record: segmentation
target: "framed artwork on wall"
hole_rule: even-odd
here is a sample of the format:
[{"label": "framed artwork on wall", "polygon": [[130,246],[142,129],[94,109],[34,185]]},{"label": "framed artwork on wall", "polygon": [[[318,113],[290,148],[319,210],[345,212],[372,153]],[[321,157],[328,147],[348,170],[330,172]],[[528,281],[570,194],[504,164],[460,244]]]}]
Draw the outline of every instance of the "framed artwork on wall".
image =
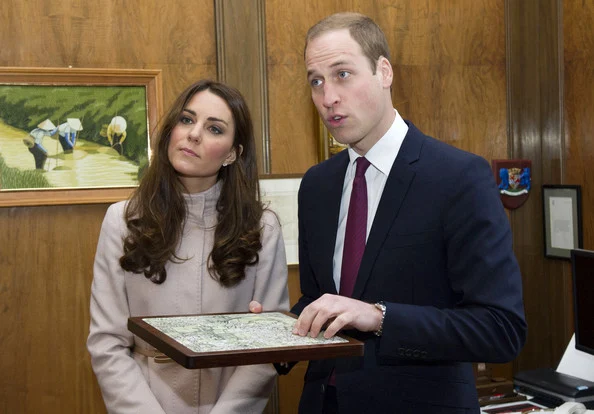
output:
[{"label": "framed artwork on wall", "polygon": [[543,185],[542,195],[543,199],[544,246],[544,253],[546,257],[553,258],[570,259],[572,249],[581,248],[583,243],[582,234],[581,189],[580,185]]},{"label": "framed artwork on wall", "polygon": [[273,211],[277,214],[282,228],[288,266],[296,266],[298,263],[298,229],[297,200],[298,192],[301,181],[301,174],[272,174],[260,176],[259,182],[262,201]]},{"label": "framed artwork on wall", "polygon": [[113,202],[127,198],[138,182],[150,159],[150,137],[162,112],[161,70],[44,68],[0,68],[0,206],[79,204]]}]

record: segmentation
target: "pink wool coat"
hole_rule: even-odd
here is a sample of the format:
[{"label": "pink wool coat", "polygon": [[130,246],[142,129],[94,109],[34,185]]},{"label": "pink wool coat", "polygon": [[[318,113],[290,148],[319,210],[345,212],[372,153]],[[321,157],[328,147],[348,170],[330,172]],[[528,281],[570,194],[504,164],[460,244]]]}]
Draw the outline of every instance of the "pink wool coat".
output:
[{"label": "pink wool coat", "polygon": [[126,202],[119,202],[109,207],[102,226],[95,259],[90,311],[91,315],[90,332],[87,345],[108,413],[169,413],[173,414],[196,413],[261,413],[269,398],[276,374],[272,364],[195,370],[186,369],[176,363],[155,363],[153,359],[130,351],[136,345],[150,349],[151,347],[127,330],[128,316],[171,315],[210,313],[247,312],[250,300],[258,300],[266,311],[289,309],[286,257],[280,225],[276,216],[270,211],[265,211],[263,217],[262,246],[258,264],[246,268],[246,277],[237,287],[223,288],[207,273],[206,260],[212,247],[217,216],[215,208],[220,191],[220,183],[205,192],[187,196],[188,213],[182,241],[177,251],[177,256],[188,260],[179,263],[167,263],[167,280],[159,286],[140,275],[126,272],[119,266],[119,259],[122,255],[122,240],[127,232],[123,216]]}]

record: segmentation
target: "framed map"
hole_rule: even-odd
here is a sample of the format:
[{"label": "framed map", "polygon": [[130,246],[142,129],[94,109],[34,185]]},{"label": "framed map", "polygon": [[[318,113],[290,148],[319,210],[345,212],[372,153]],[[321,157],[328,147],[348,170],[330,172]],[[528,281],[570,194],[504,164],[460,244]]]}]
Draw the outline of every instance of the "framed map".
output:
[{"label": "framed map", "polygon": [[327,340],[321,336],[316,338],[302,337],[292,334],[296,316],[287,312],[264,312],[259,314],[247,313],[212,314],[173,316],[130,317],[128,321],[128,329],[161,352],[186,368],[191,369],[299,361],[363,355],[363,343],[340,334]]}]

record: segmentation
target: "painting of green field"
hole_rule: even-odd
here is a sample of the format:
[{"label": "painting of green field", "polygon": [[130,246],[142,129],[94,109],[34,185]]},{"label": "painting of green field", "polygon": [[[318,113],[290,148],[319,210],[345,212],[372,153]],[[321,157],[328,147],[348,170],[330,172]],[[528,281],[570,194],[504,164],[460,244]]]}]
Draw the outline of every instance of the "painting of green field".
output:
[{"label": "painting of green field", "polygon": [[47,188],[58,189],[132,187],[138,185],[138,181],[149,160],[149,143],[146,90],[144,86],[16,85],[0,85],[0,191],[30,190]]}]

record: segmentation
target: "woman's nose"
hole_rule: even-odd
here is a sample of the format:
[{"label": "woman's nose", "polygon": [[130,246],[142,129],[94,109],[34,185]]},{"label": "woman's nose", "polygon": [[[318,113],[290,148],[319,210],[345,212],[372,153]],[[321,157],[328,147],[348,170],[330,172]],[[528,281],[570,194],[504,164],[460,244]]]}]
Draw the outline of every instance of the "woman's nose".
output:
[{"label": "woman's nose", "polygon": [[201,135],[200,134],[200,129],[197,127],[195,127],[191,129],[188,134],[188,140],[196,142],[199,142],[200,140]]}]

